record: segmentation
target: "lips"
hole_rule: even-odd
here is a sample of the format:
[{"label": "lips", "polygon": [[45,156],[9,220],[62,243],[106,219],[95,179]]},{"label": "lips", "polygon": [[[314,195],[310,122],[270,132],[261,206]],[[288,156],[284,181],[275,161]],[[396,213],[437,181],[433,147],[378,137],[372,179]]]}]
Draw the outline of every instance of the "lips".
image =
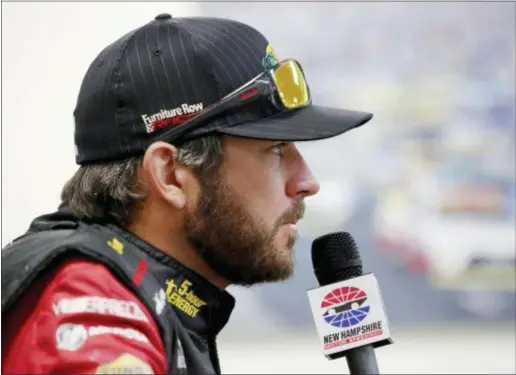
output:
[{"label": "lips", "polygon": [[294,225],[296,225],[298,221],[299,221],[303,218],[302,217],[298,217],[300,218],[297,218],[291,222],[290,223]]},{"label": "lips", "polygon": [[297,216],[297,217],[293,219],[287,220],[284,221],[283,224],[289,224],[296,225],[302,218],[302,216]]},{"label": "lips", "polygon": [[304,201],[299,201],[293,205],[291,209],[290,209],[284,214],[279,222],[282,223],[279,225],[285,225],[290,224],[295,225],[303,218],[305,210],[305,205]]}]

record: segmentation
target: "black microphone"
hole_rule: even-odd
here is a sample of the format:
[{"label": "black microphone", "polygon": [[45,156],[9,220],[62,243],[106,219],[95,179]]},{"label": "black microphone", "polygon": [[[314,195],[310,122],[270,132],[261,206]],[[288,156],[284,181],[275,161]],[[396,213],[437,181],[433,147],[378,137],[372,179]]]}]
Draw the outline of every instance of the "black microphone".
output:
[{"label": "black microphone", "polygon": [[[372,274],[363,275],[362,262],[357,246],[352,236],[345,232],[338,232],[324,235],[314,240],[312,246],[312,259],[315,275],[320,285],[331,291],[320,306],[312,302],[312,308],[319,332],[321,324],[328,323],[338,328],[331,327],[336,333],[328,333],[326,327],[324,334],[320,333],[328,359],[336,359],[345,355],[351,375],[368,374],[380,374],[374,348],[391,343],[382,301],[377,286],[375,291],[376,280]],[[368,315],[373,316],[373,309],[384,318],[376,318],[376,322],[359,325],[367,321]],[[323,315],[326,319],[324,323],[320,323],[321,309],[324,305],[330,307]],[[375,335],[381,340],[372,343],[364,344],[372,341]],[[337,347],[342,347],[343,351],[335,352]],[[360,346],[355,345],[360,345],[360,340],[365,343]],[[376,303],[374,297],[377,293]],[[336,284],[328,289],[331,284]]]}]

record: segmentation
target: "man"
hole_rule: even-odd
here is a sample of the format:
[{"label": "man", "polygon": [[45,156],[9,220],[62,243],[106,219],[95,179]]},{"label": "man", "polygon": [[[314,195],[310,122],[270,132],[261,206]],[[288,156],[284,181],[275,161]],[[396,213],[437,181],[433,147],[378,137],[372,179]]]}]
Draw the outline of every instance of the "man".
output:
[{"label": "man", "polygon": [[248,286],[287,279],[293,273],[293,248],[297,234],[296,223],[303,216],[304,198],[317,193],[319,186],[293,142],[332,137],[370,121],[372,114],[313,106],[301,66],[294,60],[279,60],[268,41],[257,30],[236,21],[210,18],[175,18],[163,13],[147,24],[127,34],[103,50],[92,63],[82,83],[74,115],[77,171],[64,188],[58,212],[34,219],[27,233],[5,248],[2,255],[3,373],[221,373],[215,338],[228,320],[235,301],[224,289],[230,284]]}]

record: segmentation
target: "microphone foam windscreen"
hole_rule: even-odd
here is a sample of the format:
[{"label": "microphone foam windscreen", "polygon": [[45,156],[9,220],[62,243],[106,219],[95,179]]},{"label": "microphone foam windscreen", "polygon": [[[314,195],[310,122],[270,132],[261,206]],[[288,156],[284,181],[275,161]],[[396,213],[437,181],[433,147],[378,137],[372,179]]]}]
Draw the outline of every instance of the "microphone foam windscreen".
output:
[{"label": "microphone foam windscreen", "polygon": [[355,241],[349,233],[343,232],[337,232],[324,235],[314,240],[312,244],[312,261],[316,278],[322,286],[362,275],[363,271],[361,258]]}]

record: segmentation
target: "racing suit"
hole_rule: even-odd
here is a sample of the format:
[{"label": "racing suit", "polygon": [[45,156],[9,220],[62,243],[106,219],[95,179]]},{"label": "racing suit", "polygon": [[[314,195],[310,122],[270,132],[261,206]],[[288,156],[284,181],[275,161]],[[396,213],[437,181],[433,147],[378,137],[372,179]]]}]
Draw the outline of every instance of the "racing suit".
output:
[{"label": "racing suit", "polygon": [[216,336],[227,322],[234,307],[234,298],[152,246],[114,224],[83,222],[74,217],[66,206],[62,205],[57,212],[39,217],[32,222],[28,232],[8,245],[2,252],[2,373],[86,374],[97,373],[116,373],[221,374],[216,345]]}]

